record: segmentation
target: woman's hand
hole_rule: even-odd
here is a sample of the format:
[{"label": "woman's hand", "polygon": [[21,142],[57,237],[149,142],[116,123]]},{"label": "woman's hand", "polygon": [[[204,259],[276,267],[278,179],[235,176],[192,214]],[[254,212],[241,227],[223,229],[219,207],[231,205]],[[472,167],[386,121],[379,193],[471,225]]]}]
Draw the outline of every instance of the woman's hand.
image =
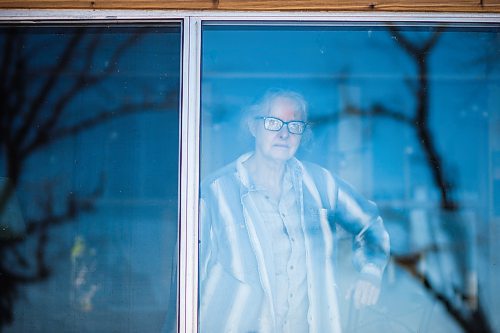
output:
[{"label": "woman's hand", "polygon": [[381,275],[380,271],[373,266],[369,265],[363,269],[359,277],[356,282],[349,290],[347,295],[347,299],[351,299],[356,309],[361,309],[362,307],[375,305],[377,302],[380,295],[381,283]]},{"label": "woman's hand", "polygon": [[375,284],[371,281],[361,278],[360,278],[351,289],[348,295],[348,299],[352,298],[352,300],[356,309],[361,309],[362,307],[375,305],[377,303],[380,293],[380,285]]}]

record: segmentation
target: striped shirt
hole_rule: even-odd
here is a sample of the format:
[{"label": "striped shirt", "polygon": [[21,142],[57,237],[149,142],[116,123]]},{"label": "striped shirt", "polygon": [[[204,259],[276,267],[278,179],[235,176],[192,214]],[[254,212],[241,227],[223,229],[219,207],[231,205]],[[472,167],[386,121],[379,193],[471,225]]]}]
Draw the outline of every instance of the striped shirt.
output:
[{"label": "striped shirt", "polygon": [[249,191],[249,197],[260,210],[265,225],[271,236],[275,270],[274,281],[275,288],[274,293],[274,302],[276,314],[276,326],[278,332],[308,332],[307,316],[308,306],[306,265],[304,237],[300,223],[300,212],[292,182],[291,171],[286,167],[279,201],[272,199],[266,189],[253,186],[253,182],[250,178],[251,186],[254,190]]},{"label": "striped shirt", "polygon": [[[251,153],[242,156],[202,182],[200,203],[199,320],[200,332],[280,332],[281,296],[276,295],[278,289],[276,275],[280,268],[276,267],[273,232],[269,231],[258,202],[253,201],[251,193],[255,189],[243,164],[250,157]],[[350,186],[324,169],[314,164],[301,162],[292,157],[287,163],[299,213],[300,227],[304,240],[305,269],[299,269],[306,274],[307,294],[307,331],[312,332],[341,332],[334,275],[335,225],[338,224],[353,235],[355,265],[361,271],[368,267],[380,277],[388,260],[389,248],[389,238],[375,204],[356,193]],[[293,279],[289,279],[289,285],[286,290],[294,290]],[[303,283],[299,277],[297,288],[303,290]],[[304,312],[299,304],[298,312]]]}]

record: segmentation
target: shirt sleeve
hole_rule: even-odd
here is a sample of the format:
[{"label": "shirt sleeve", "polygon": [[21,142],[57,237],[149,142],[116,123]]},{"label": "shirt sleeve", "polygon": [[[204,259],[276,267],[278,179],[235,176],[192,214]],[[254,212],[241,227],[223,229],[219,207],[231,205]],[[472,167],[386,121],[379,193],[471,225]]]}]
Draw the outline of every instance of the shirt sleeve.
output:
[{"label": "shirt sleeve", "polygon": [[389,258],[390,245],[389,236],[385,228],[377,207],[375,203],[365,198],[354,190],[350,185],[339,179],[334,179],[337,186],[337,195],[336,206],[332,212],[334,220],[337,223],[353,235],[354,239],[353,245],[354,257],[354,264],[362,273],[380,279],[387,263]]},{"label": "shirt sleeve", "polygon": [[203,283],[210,273],[210,270],[217,258],[218,246],[217,238],[215,234],[213,222],[214,222],[214,209],[213,205],[215,205],[214,194],[210,192],[212,190],[207,188],[207,191],[201,196],[199,204],[199,278],[202,285]]}]

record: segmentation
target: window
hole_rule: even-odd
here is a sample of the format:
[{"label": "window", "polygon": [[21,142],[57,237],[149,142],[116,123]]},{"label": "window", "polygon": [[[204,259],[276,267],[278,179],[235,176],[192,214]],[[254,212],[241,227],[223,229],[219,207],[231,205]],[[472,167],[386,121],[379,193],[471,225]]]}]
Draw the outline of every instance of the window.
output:
[{"label": "window", "polygon": [[[202,26],[201,92],[200,231],[200,332],[220,331],[231,328],[237,331],[293,330],[334,331],[336,325],[346,332],[472,331],[481,327],[497,327],[491,290],[497,290],[490,255],[495,242],[490,233],[497,220],[494,207],[498,206],[496,183],[499,106],[498,102],[500,41],[498,26],[483,25],[321,22],[207,22]],[[317,172],[307,161],[323,167],[335,177],[332,183],[347,181],[363,196],[375,202],[389,234],[391,258],[381,282],[381,295],[377,305],[357,310],[355,297],[345,298],[360,275],[355,268],[358,259],[357,238],[360,232],[338,215],[342,209],[343,184],[333,185],[340,198],[331,206],[322,198],[319,208],[328,211],[332,231],[310,229],[322,219],[308,216],[316,212],[316,205],[308,206],[308,191],[322,193],[322,183],[329,180],[319,176],[308,184],[307,173],[314,179]],[[289,123],[270,129],[262,117],[277,117],[287,121],[307,121],[308,126],[296,153],[290,153],[297,139]],[[297,198],[294,205],[287,201],[286,176],[294,158],[305,163],[297,187],[289,185]],[[325,258],[318,233],[332,238],[334,256]],[[335,290],[330,292],[327,278],[319,282],[318,273],[327,274],[329,264],[333,267]],[[296,92],[308,103],[307,120],[301,112]],[[273,198],[276,175],[283,177],[281,194]],[[295,114],[289,115],[280,108],[292,102]],[[283,173],[276,173],[275,165],[285,165]],[[289,160],[282,164],[286,148]],[[314,283],[323,285],[314,291]],[[251,163],[258,160],[261,167]]]},{"label": "window", "polygon": [[[289,13],[175,12],[107,11],[103,12],[19,11],[0,13],[0,76],[0,148],[0,331],[76,331],[177,332],[310,330],[314,331],[373,332],[489,332],[499,330],[497,266],[500,180],[499,15],[492,15]],[[369,297],[357,288],[357,281],[374,293]]]},{"label": "window", "polygon": [[1,250],[0,279],[2,304],[0,323],[8,331],[87,331],[98,332],[175,331],[177,314],[178,204],[181,24],[91,24],[59,24],[2,26],[0,33],[2,74],[1,163]]}]

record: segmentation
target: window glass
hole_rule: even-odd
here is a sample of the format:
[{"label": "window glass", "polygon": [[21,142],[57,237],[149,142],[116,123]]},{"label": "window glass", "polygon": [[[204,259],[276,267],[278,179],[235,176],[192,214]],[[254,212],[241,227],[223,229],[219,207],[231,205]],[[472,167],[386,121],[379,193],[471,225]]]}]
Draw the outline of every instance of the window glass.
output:
[{"label": "window glass", "polygon": [[0,125],[0,329],[9,332],[72,332],[133,332],[176,331],[178,205],[180,56],[181,38],[180,23],[159,25],[3,26],[0,30],[1,111]]},{"label": "window glass", "polygon": [[[498,248],[500,161],[500,31],[498,26],[365,24],[361,25],[211,24],[202,27],[200,203],[199,323],[201,332],[234,331],[302,331],[309,330],[325,332],[341,328],[346,332],[499,331],[500,319],[494,314],[499,305]],[[307,122],[304,133],[298,125],[289,121]]]}]

